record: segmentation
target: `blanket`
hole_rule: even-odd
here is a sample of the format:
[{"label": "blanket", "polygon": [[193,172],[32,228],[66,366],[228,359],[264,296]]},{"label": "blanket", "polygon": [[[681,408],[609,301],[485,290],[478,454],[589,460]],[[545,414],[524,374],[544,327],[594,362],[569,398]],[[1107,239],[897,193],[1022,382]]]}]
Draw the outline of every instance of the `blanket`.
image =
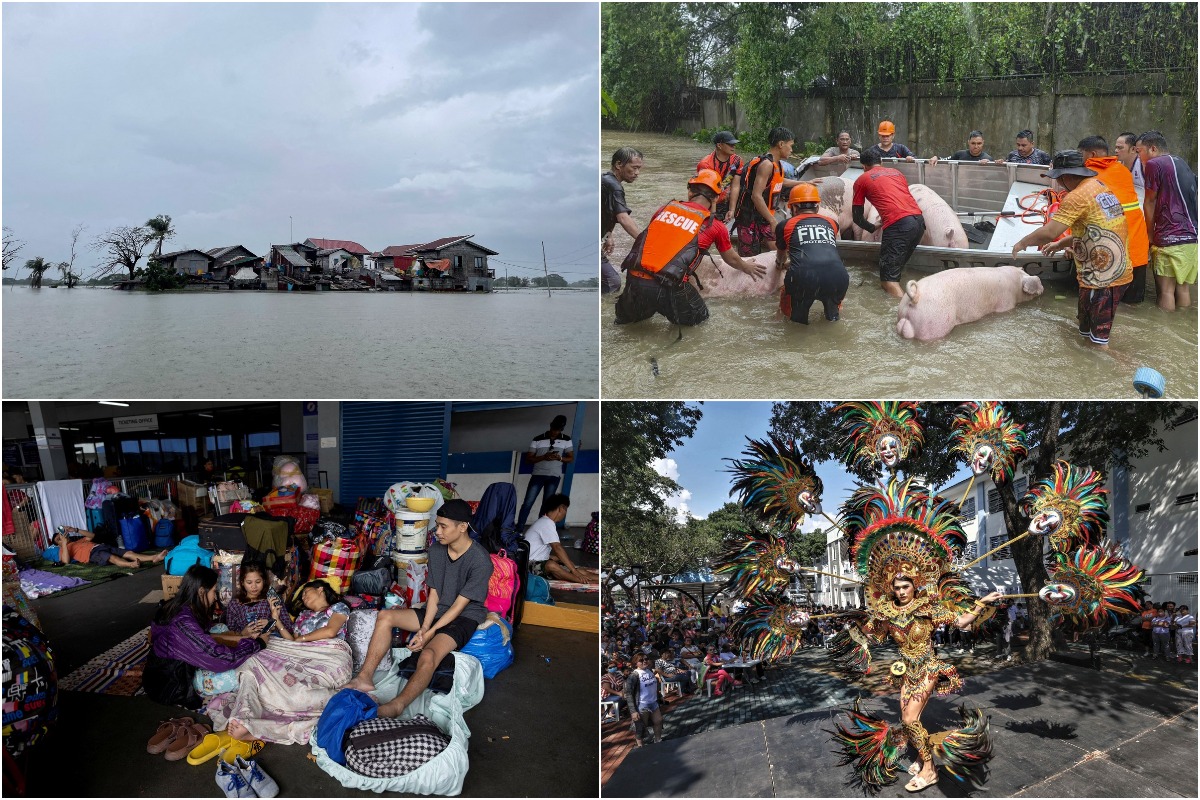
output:
[{"label": "blanket", "polygon": [[[82,479],[69,479],[67,480],[41,481],[36,484],[39,504],[42,512],[44,524],[42,530],[42,536],[62,525],[86,529],[88,525],[84,503],[84,493]],[[45,547],[50,546],[47,540],[40,546]]]},{"label": "blanket", "polygon": [[206,710],[213,722],[215,730],[224,730],[231,719],[236,719],[256,737],[265,741],[285,744],[308,743],[327,702],[351,678],[352,658],[350,646],[343,640],[337,638],[304,643],[272,638],[265,649],[257,653],[238,668],[239,686],[236,692],[219,695],[210,701]]},{"label": "blanket", "polygon": [[33,599],[67,589],[87,584],[89,582],[81,578],[65,576],[42,570],[27,568],[19,571],[19,577],[22,589],[29,598]]}]

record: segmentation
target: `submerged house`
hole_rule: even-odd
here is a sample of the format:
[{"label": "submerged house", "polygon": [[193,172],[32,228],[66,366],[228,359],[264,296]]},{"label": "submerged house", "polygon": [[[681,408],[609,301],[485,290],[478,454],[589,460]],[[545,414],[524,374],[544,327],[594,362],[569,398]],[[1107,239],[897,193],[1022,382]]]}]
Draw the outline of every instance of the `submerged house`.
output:
[{"label": "submerged house", "polygon": [[499,254],[470,240],[473,234],[442,238],[421,244],[390,246],[377,256],[377,263],[412,281],[412,288],[422,288],[463,291],[491,291],[495,272],[488,266],[488,257]]}]

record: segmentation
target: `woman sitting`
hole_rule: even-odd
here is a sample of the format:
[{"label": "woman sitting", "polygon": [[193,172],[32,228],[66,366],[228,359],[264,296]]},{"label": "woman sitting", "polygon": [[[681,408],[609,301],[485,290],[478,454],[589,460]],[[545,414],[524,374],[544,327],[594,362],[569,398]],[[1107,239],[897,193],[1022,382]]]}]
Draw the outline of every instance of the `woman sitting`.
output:
[{"label": "woman sitting", "polygon": [[704,677],[704,681],[714,681],[713,696],[722,697],[725,687],[729,682],[736,686],[742,685],[741,681],[736,681],[723,667],[723,662],[720,657],[715,646],[709,646],[704,662],[708,668]]},{"label": "woman sitting", "polygon": [[91,531],[63,525],[54,540],[58,548],[58,561],[65,566],[73,562],[136,568],[145,563],[161,563],[169,552],[165,549],[153,556],[139,554],[131,550],[117,547],[113,544],[96,541],[96,535]]},{"label": "woman sitting", "polygon": [[143,685],[148,696],[164,704],[178,704],[195,710],[201,703],[193,684],[195,670],[227,671],[240,666],[263,648],[267,637],[250,628],[243,630],[234,646],[220,643],[207,632],[211,625],[217,597],[218,572],[206,567],[194,564],[184,575],[177,595],[160,605],[152,623],[150,632],[151,652],[143,677]]},{"label": "woman sitting", "polygon": [[300,590],[304,609],[290,632],[282,623],[286,613],[277,599],[269,599],[272,617],[283,638],[270,638],[266,648],[239,668],[236,692],[213,698],[207,709],[216,730],[225,729],[234,739],[247,740],[258,739],[280,743],[307,743],[328,701],[352,676],[352,656],[350,646],[344,639],[344,628],[350,611],[326,581],[310,581]]},{"label": "woman sitting", "polygon": [[226,610],[226,622],[231,630],[239,631],[245,629],[252,624],[261,622],[265,626],[267,620],[275,619],[280,636],[285,629],[290,634],[293,622],[286,613],[280,617],[276,615],[273,608],[280,603],[275,595],[268,595],[267,573],[263,565],[253,562],[241,565],[237,589]]}]

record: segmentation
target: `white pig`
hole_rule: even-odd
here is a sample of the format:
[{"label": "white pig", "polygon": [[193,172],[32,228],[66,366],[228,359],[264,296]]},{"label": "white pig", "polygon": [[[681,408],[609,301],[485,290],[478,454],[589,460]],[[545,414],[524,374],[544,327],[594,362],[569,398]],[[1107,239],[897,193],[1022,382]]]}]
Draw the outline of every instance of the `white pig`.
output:
[{"label": "white pig", "polygon": [[705,298],[720,297],[748,297],[778,295],[787,271],[776,269],[776,253],[772,251],[759,254],[744,260],[764,265],[766,269],[766,275],[756,280],[723,262],[719,255],[711,254],[704,256],[694,273],[700,280],[700,295]]},{"label": "white pig", "polygon": [[1006,265],[992,268],[957,268],[947,269],[916,281],[909,281],[897,312],[896,331],[906,339],[934,340],[944,337],[957,325],[978,320],[990,314],[1011,311],[1019,303],[1033,299],[1044,292],[1040,279],[1029,275],[1016,266]]}]

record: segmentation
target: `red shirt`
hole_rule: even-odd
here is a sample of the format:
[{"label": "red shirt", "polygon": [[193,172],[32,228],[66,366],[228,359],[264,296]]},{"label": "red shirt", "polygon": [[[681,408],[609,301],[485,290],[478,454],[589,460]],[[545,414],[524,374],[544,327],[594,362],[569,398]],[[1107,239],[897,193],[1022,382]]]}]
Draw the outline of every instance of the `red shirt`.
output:
[{"label": "red shirt", "polygon": [[879,213],[882,220],[882,227],[886,228],[904,217],[921,214],[921,210],[909,190],[907,182],[902,173],[896,169],[877,166],[865,172],[855,181],[852,206],[862,206],[865,199],[869,199]]},{"label": "red shirt", "polygon": [[[702,229],[698,236],[698,245],[700,254],[706,252],[715,241],[719,253],[723,253],[732,248],[729,231],[725,224],[714,216],[709,224]],[[702,211],[706,210],[703,205],[682,200],[683,204]]]}]

